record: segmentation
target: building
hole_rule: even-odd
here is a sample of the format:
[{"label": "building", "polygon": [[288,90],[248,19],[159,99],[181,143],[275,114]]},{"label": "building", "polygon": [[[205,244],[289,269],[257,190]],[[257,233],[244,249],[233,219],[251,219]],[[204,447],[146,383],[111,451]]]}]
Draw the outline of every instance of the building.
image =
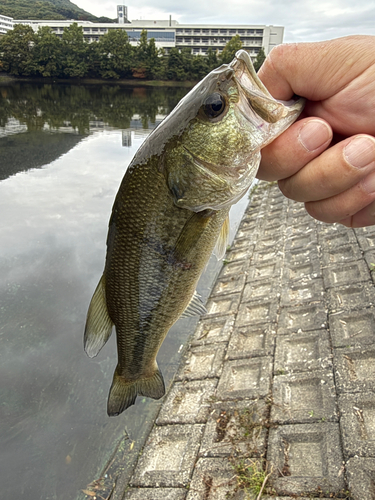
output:
[{"label": "building", "polygon": [[0,16],[0,36],[4,34],[8,31],[12,29],[13,29],[13,18],[7,16],[1,15]]},{"label": "building", "polygon": [[131,44],[137,46],[142,30],[147,30],[148,38],[154,38],[156,46],[164,49],[167,53],[172,47],[181,48],[186,47],[191,49],[192,53],[205,55],[211,47],[212,50],[221,52],[228,41],[236,35],[239,35],[245,49],[254,59],[262,46],[267,55],[274,46],[283,43],[284,28],[280,26],[248,25],[180,24],[169,16],[169,20],[142,20],[128,21],[127,14],[127,7],[123,5],[117,5],[118,23],[114,24],[108,23],[95,23],[88,21],[60,20],[53,21],[33,20],[19,20],[14,23],[28,24],[36,31],[42,26],[49,26],[57,36],[62,36],[63,30],[74,22],[82,27],[85,39],[90,42],[98,41],[101,36],[113,29],[124,29],[127,33]]}]

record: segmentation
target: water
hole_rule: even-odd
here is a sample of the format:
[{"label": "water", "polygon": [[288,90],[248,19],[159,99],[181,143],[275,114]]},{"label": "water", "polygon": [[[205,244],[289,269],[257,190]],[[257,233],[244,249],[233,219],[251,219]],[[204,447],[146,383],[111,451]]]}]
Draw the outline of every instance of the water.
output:
[{"label": "water", "polygon": [[[83,352],[82,339],[87,307],[103,269],[108,220],[117,189],[129,162],[150,131],[174,106],[187,90],[183,88],[132,88],[117,86],[83,86],[18,84],[0,86],[0,229],[0,461],[1,497],[34,500],[87,498],[82,491],[95,481],[103,498],[107,498],[116,483],[113,498],[117,498],[148,432],[160,403],[153,400],[138,398],[136,404],[116,419],[106,416],[106,402],[116,360],[116,351],[114,334],[97,358],[89,359]],[[172,328],[157,357],[168,386],[179,363],[181,349],[194,329],[195,319],[183,319]],[[219,268],[214,257],[210,262],[197,290],[206,298]],[[232,235],[246,205],[246,198],[233,211]]]}]

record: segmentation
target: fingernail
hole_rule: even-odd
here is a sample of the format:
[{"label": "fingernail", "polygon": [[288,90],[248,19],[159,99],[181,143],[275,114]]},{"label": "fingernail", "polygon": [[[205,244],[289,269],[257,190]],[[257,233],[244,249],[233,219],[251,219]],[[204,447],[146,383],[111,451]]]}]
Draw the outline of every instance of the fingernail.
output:
[{"label": "fingernail", "polygon": [[309,120],[301,129],[299,135],[299,140],[302,145],[308,152],[312,152],[321,147],[332,139],[332,132],[329,126],[325,122],[318,120]]},{"label": "fingernail", "polygon": [[375,162],[375,140],[370,137],[366,136],[360,136],[351,140],[349,144],[344,148],[344,156],[348,163],[354,167],[359,168],[365,167],[371,163]]},{"label": "fingernail", "polygon": [[372,173],[366,178],[362,181],[362,185],[363,187],[369,194],[375,192],[375,173]]}]

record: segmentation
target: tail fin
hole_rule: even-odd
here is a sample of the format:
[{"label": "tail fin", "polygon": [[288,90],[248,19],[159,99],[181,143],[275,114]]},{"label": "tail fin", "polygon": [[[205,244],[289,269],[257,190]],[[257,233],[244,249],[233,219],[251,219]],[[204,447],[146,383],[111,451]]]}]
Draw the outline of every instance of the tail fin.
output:
[{"label": "tail fin", "polygon": [[96,356],[107,341],[110,336],[112,331],[113,323],[109,316],[106,303],[105,288],[105,279],[103,274],[94,293],[89,306],[84,335],[84,348],[89,357],[93,357]]},{"label": "tail fin", "polygon": [[143,396],[150,397],[154,399],[160,399],[165,393],[165,387],[163,377],[158,367],[152,377],[139,379],[132,381],[127,381],[119,373],[119,368],[117,365],[114,375],[112,384],[109,395],[107,407],[107,412],[109,416],[117,416],[129,407],[134,404],[138,394]]}]

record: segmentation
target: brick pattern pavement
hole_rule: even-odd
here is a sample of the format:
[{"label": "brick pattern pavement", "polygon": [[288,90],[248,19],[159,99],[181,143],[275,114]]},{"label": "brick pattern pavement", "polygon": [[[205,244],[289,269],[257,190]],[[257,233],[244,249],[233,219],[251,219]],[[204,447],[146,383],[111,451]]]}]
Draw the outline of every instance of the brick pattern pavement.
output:
[{"label": "brick pattern pavement", "polygon": [[261,183],[255,192],[206,306],[208,312],[200,321],[178,372],[139,460],[124,499],[211,500],[256,498],[246,478],[239,482],[245,466],[255,465],[272,473],[265,484],[262,498],[273,500],[304,498],[346,498],[356,500],[375,500],[375,227],[351,230],[339,225],[329,225],[315,221],[305,211],[303,205],[285,199],[276,185]]}]

